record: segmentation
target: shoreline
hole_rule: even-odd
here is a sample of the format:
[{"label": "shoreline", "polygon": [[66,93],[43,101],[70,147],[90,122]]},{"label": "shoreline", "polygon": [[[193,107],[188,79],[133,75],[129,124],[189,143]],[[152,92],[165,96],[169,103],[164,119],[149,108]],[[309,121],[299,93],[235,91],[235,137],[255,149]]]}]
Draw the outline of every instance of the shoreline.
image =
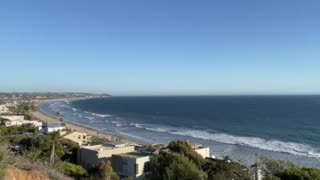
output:
[{"label": "shoreline", "polygon": [[[105,138],[111,141],[116,141],[128,143],[134,145],[140,145],[145,144],[140,142],[130,140],[120,136],[117,136],[103,132],[98,131],[91,128],[72,123],[65,121],[64,121],[66,129],[70,129],[70,130],[82,132],[93,137]],[[34,106],[38,109],[34,112],[30,112],[30,115],[36,119],[49,124],[59,124],[61,123],[58,118],[49,115],[42,112],[41,111],[39,107],[44,103],[59,101],[69,100],[73,101],[75,100],[90,99],[88,98],[62,98],[64,99],[59,99],[41,100],[34,102],[33,101]]]}]

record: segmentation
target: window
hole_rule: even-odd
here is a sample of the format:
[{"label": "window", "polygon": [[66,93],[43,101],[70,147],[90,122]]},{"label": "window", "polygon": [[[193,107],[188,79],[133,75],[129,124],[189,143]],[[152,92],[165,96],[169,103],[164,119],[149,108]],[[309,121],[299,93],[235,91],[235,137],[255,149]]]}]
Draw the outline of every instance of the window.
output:
[{"label": "window", "polygon": [[138,174],[139,172],[139,164],[135,164],[135,173]]},{"label": "window", "polygon": [[146,162],[144,165],[143,173],[144,172],[149,172],[150,170],[150,162]]}]

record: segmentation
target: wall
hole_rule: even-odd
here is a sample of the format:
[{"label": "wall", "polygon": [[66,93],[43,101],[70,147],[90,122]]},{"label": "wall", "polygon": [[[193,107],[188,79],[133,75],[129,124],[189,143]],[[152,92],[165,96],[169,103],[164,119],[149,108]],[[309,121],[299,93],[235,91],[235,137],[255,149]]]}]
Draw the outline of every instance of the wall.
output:
[{"label": "wall", "polygon": [[210,149],[211,148],[208,147],[204,148],[196,149],[195,151],[199,154],[204,158],[210,157]]},{"label": "wall", "polygon": [[86,133],[76,132],[71,132],[71,133],[64,136],[63,138],[68,139],[79,144],[80,145],[85,141],[87,141],[87,137]]},{"label": "wall", "polygon": [[87,168],[93,167],[94,166],[102,162],[103,161],[111,160],[112,155],[122,154],[135,151],[134,150],[134,146],[126,146],[128,147],[103,150],[98,152],[94,150],[84,148],[80,148],[78,152],[78,164],[82,165]]}]

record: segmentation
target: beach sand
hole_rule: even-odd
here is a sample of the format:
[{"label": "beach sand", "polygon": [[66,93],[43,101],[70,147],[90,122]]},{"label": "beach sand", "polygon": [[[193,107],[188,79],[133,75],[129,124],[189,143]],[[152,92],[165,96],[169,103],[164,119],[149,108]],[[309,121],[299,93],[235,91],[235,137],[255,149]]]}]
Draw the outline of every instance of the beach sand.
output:
[{"label": "beach sand", "polygon": [[[122,137],[111,135],[112,134],[103,133],[96,131],[96,130],[85,127],[67,122],[64,121],[66,128],[71,130],[76,131],[82,132],[88,134],[86,135],[94,136],[102,138],[105,138],[111,141],[117,141],[124,142],[135,145],[140,145],[143,143],[136,142],[126,139]],[[30,114],[31,116],[36,119],[49,124],[58,124],[62,123],[58,119],[47,115],[38,110],[34,112],[32,112]],[[56,101],[65,100],[76,100],[74,99],[57,99],[53,100],[43,100],[35,102],[34,103],[34,104],[39,110],[39,106],[43,103]]]}]

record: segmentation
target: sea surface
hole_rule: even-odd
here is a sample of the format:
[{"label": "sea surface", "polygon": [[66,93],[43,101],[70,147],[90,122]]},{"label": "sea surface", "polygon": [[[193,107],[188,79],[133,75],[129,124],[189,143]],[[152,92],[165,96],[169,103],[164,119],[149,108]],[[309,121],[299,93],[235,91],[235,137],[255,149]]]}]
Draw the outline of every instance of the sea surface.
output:
[{"label": "sea surface", "polygon": [[320,96],[181,96],[175,97],[117,97],[68,101],[58,101],[42,104],[40,110],[48,115],[56,116],[57,112],[62,113],[62,118],[66,121],[95,129],[99,131],[121,136],[129,139],[147,143],[161,143],[165,144],[173,140],[183,140],[210,146],[212,154],[219,158],[228,157],[245,165],[249,166],[256,161],[256,155],[291,161],[301,166],[320,167]]}]

